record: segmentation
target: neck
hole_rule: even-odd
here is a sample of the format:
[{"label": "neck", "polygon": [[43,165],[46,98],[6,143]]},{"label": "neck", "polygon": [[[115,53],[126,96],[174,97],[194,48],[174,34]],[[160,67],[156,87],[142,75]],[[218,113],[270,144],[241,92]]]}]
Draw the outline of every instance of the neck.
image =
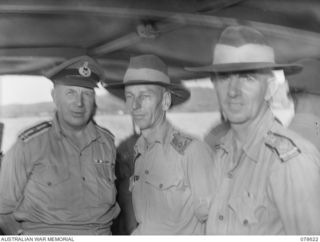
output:
[{"label": "neck", "polygon": [[152,128],[146,129],[141,131],[143,137],[144,137],[148,144],[152,144],[155,140],[156,138],[156,134],[158,131],[166,121],[165,114],[160,120],[159,118],[159,122],[156,123]]},{"label": "neck", "polygon": [[249,136],[251,135],[253,131],[259,124],[264,115],[267,111],[269,106],[265,105],[261,107],[261,110],[257,116],[251,121],[243,123],[231,123],[231,127],[234,133],[235,138],[238,145],[242,147],[248,140]]},{"label": "neck", "polygon": [[84,136],[84,131],[86,127],[87,126],[76,128],[78,127],[71,127],[68,125],[67,125],[59,120],[60,127],[62,131],[63,134],[71,140],[73,144],[75,144],[80,150],[85,144],[86,139]]}]

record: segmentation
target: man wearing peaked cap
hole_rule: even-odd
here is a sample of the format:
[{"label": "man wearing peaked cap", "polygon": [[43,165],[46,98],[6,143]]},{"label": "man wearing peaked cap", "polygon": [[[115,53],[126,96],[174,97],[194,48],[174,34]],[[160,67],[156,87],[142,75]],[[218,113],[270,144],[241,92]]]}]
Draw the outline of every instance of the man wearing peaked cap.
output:
[{"label": "man wearing peaked cap", "polygon": [[62,84],[68,86],[77,86],[91,89],[95,88],[102,77],[103,72],[99,64],[93,59],[88,56],[79,56],[66,61],[52,69],[43,74],[48,78],[53,81],[54,84]]},{"label": "man wearing peaked cap", "polygon": [[116,152],[113,135],[107,130],[97,125],[92,119],[96,108],[94,88],[101,77],[100,67],[94,60],[87,56],[80,56],[67,61],[46,73],[54,84],[52,95],[56,108],[56,112],[52,121],[44,122],[34,126],[22,132],[17,141],[6,154],[1,167],[0,186],[0,224],[1,230],[8,234],[43,235],[82,235],[111,234],[110,228],[113,220],[119,213],[119,208],[115,200],[116,192],[114,183],[115,179],[114,170]]},{"label": "man wearing peaked cap", "polygon": [[214,49],[212,65],[203,67],[187,68],[190,70],[210,73],[215,86],[223,115],[229,121],[230,129],[220,140],[219,144],[212,148],[215,150],[214,163],[214,176],[217,181],[214,190],[215,196],[210,209],[206,230],[208,234],[254,234],[258,235],[266,234],[270,235],[281,234],[320,234],[320,195],[319,191],[320,177],[319,169],[320,154],[313,145],[297,134],[283,127],[274,117],[270,109],[269,104],[276,88],[276,83],[285,81],[284,74],[293,74],[302,70],[300,65],[276,64],[274,51],[260,32],[250,27],[244,26],[230,26],[223,31]]},{"label": "man wearing peaked cap", "polygon": [[165,63],[158,57],[153,55],[141,55],[130,59],[130,63],[124,76],[123,83],[108,85],[107,89],[114,94],[125,99],[127,107],[131,114],[134,122],[141,129],[141,134],[134,147],[134,173],[130,179],[130,188],[132,196],[134,211],[138,224],[132,235],[147,235],[204,234],[204,224],[206,220],[211,199],[212,171],[211,149],[204,143],[183,133],[172,126],[166,119],[166,112],[173,105],[179,104],[187,100],[190,94],[183,86],[171,83]]},{"label": "man wearing peaked cap", "polygon": [[305,58],[307,59],[302,59],[297,62],[303,66],[303,71],[295,75],[288,77],[289,81],[290,93],[293,98],[295,106],[295,115],[293,119],[290,124],[289,128],[295,131],[305,138],[310,141],[320,150],[320,82],[320,61],[316,59],[310,58]]}]

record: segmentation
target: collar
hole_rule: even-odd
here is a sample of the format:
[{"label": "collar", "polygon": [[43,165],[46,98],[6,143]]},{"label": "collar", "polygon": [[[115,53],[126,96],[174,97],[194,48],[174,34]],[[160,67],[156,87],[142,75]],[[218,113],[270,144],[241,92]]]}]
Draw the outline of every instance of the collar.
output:
[{"label": "collar", "polygon": [[[87,141],[86,143],[90,143],[90,142],[99,138],[100,136],[96,130],[94,122],[91,120],[87,125],[83,131],[84,132],[83,135]],[[55,136],[59,139],[66,138],[67,136],[63,131],[60,125],[57,114],[56,112],[52,121],[52,125],[54,129],[54,132]]]},{"label": "collar", "polygon": [[[246,142],[243,146],[243,150],[250,159],[251,160],[257,163],[259,160],[259,155],[262,145],[263,144],[268,131],[270,130],[273,125],[275,121],[274,117],[270,109],[268,109],[265,114],[264,114],[256,125],[256,126],[252,128]],[[226,136],[222,138],[220,144],[218,145],[228,153],[233,149],[234,143],[234,132],[231,128],[230,130],[226,135]]]},{"label": "collar", "polygon": [[[152,131],[152,137],[154,137],[153,141],[152,142],[149,146],[153,146],[151,145],[157,143],[164,145],[169,142],[170,134],[171,133],[172,133],[173,128],[171,124],[166,120],[164,122]],[[148,143],[147,141],[143,135],[141,135],[138,139],[134,147],[135,154],[141,154],[145,153],[148,148]]]}]

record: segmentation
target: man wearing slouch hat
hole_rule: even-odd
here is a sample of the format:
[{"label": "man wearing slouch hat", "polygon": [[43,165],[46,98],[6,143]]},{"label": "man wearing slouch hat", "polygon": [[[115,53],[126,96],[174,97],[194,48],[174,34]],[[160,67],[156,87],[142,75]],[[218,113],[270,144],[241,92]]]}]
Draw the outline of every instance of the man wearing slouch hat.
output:
[{"label": "man wearing slouch hat", "polygon": [[260,32],[250,27],[244,26],[230,26],[223,31],[218,42],[215,46],[213,56],[213,62],[210,66],[186,68],[191,71],[210,73],[215,86],[223,114],[230,124],[230,130],[223,136],[215,147],[214,168],[215,187],[206,228],[207,234],[243,235],[312,234],[320,234],[320,195],[319,191],[320,177],[320,155],[318,151],[313,145],[298,134],[283,127],[279,121],[275,119],[270,109],[269,103],[273,92],[276,78],[284,79],[284,74],[288,75],[296,73],[302,69],[300,65],[276,64],[274,51]]},{"label": "man wearing slouch hat", "polygon": [[210,148],[204,143],[180,131],[171,125],[166,118],[166,113],[172,105],[177,105],[186,101],[190,95],[189,91],[180,84],[172,84],[165,64],[159,57],[152,55],[143,55],[130,58],[130,63],[124,77],[123,83],[110,84],[105,87],[115,95],[125,100],[134,122],[141,129],[141,134],[134,147],[134,173],[130,179],[130,184],[129,188],[132,193],[133,208],[138,225],[132,234],[137,235],[183,235],[204,234],[204,229],[212,194],[212,157]]}]

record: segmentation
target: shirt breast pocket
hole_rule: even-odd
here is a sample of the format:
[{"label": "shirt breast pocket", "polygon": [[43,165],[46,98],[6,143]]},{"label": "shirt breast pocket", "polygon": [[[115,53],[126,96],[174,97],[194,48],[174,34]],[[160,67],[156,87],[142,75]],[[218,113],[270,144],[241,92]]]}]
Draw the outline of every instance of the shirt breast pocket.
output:
[{"label": "shirt breast pocket", "polygon": [[244,226],[249,228],[259,223],[259,218],[257,215],[261,213],[261,211],[266,209],[265,205],[261,202],[258,201],[254,195],[249,192],[244,192],[244,194],[235,198],[231,199],[229,205],[236,215],[236,218],[237,216],[239,222]]},{"label": "shirt breast pocket", "polygon": [[159,208],[157,212],[159,212],[159,216],[163,217],[164,215],[168,219],[175,221],[179,221],[181,218],[181,213],[188,201],[189,198],[191,200],[190,191],[184,184],[183,179],[178,176],[157,177],[152,175],[148,176],[145,182],[151,186],[154,194],[154,199],[153,203],[158,204]]},{"label": "shirt breast pocket", "polygon": [[108,184],[112,185],[116,179],[115,172],[115,165],[109,161],[96,161],[95,164],[96,171],[99,178],[105,180]]},{"label": "shirt breast pocket", "polygon": [[42,165],[38,167],[36,167],[32,173],[31,178],[33,181],[43,186],[52,187],[58,186],[58,185],[62,184],[69,179],[70,175],[69,171],[68,169],[64,167],[60,167],[53,165],[48,164],[46,165]]},{"label": "shirt breast pocket", "polygon": [[98,187],[97,185],[98,190],[97,190],[100,204],[101,203],[115,204],[116,195],[115,180],[116,180],[115,171],[115,166],[112,162],[108,161],[104,161],[98,160],[100,161],[95,161],[94,165],[97,173],[97,179]]}]

